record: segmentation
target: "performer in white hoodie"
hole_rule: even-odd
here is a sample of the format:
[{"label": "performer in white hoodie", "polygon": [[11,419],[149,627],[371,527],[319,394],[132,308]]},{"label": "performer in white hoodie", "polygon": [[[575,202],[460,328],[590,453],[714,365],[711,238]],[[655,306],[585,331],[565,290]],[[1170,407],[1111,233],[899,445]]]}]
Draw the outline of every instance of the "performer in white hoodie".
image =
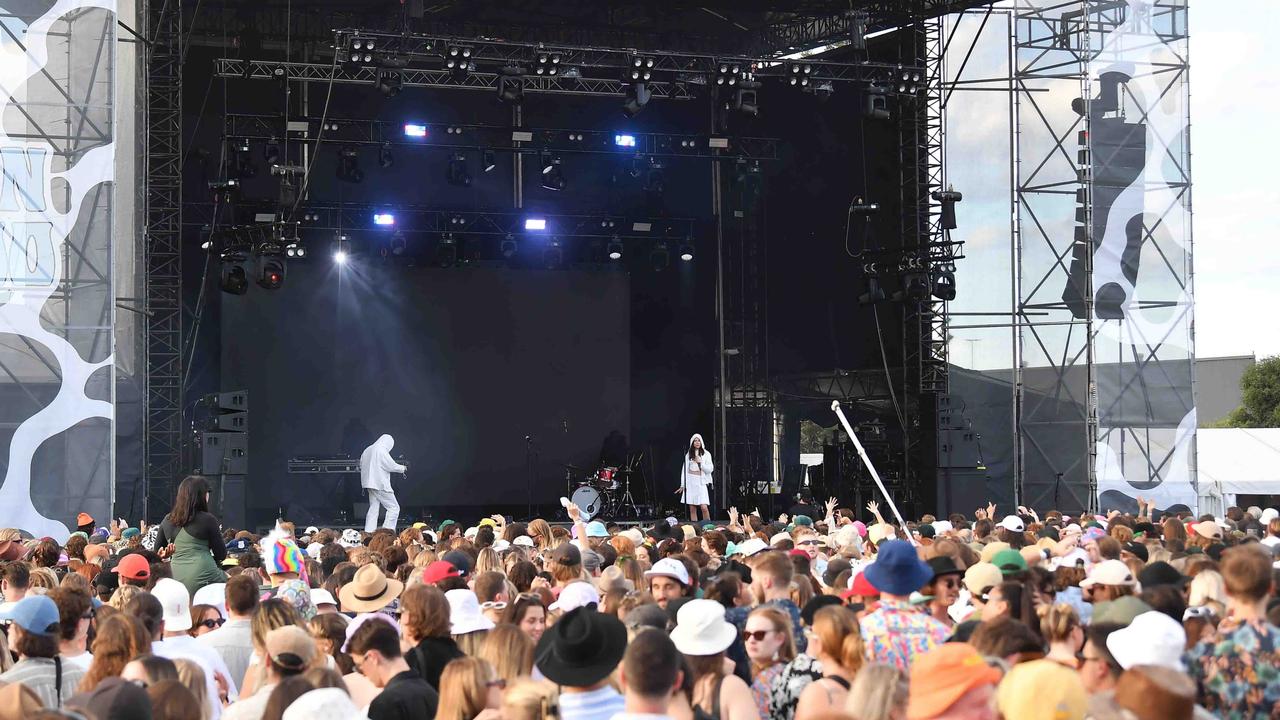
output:
[{"label": "performer in white hoodie", "polygon": [[390,435],[384,434],[362,452],[360,460],[361,487],[368,491],[369,506],[365,524],[365,532],[372,532],[376,527],[380,507],[386,507],[386,514],[383,527],[395,530],[400,508],[392,488],[390,473],[405,473],[406,467],[395,462],[390,453],[395,441]]},{"label": "performer in white hoodie", "polygon": [[709,503],[709,489],[712,483],[714,467],[710,454],[705,450],[702,435],[694,434],[691,438],[687,454],[683,459],[680,488],[676,492],[683,495],[683,502],[689,506],[690,519],[694,521],[698,519],[697,508],[701,508],[704,520],[710,520]]}]

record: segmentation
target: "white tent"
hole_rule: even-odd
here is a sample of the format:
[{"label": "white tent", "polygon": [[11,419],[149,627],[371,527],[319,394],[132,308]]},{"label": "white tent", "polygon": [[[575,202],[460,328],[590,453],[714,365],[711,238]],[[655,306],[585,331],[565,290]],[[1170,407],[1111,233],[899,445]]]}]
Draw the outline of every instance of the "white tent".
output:
[{"label": "white tent", "polygon": [[1260,495],[1280,494],[1280,428],[1261,429],[1200,429],[1197,433],[1197,470],[1202,512],[1222,513],[1225,508],[1236,504],[1235,499],[1239,494]]}]

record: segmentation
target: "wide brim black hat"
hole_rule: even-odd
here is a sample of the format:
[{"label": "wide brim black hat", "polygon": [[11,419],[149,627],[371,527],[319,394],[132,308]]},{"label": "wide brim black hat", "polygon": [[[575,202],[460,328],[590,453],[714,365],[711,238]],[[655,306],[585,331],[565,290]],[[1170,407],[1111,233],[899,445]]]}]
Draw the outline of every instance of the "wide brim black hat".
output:
[{"label": "wide brim black hat", "polygon": [[958,575],[964,573],[956,564],[952,557],[944,555],[931,558],[927,562],[932,572],[932,578],[935,579],[949,575]]},{"label": "wide brim black hat", "polygon": [[535,652],[535,665],[545,677],[561,686],[574,687],[589,687],[602,681],[617,667],[625,652],[627,644],[627,632],[624,624],[615,617],[597,611],[596,604],[589,604],[566,613],[540,637]]}]

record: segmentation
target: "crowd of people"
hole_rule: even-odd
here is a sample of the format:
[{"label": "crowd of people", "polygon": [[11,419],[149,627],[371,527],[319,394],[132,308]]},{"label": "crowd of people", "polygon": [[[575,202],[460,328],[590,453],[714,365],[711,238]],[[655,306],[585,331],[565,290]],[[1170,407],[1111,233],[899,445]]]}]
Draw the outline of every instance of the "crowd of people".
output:
[{"label": "crowd of people", "polygon": [[1280,520],[1275,509],[1233,508],[1223,518],[1159,512],[1142,500],[1139,514],[1073,515],[1022,508],[1003,515],[993,506],[943,519],[927,516],[903,525],[886,522],[873,502],[863,509],[842,508],[834,497],[812,515],[765,517],[728,508],[728,521],[682,524],[673,517],[630,529],[584,518],[572,505],[568,526],[491,516],[468,527],[453,521],[366,532],[278,524],[264,536],[222,527],[208,509],[209,486],[202,477],[184,479],[172,510],[158,526],[101,523],[84,513],[66,543],[0,529],[0,622],[0,718],[88,718],[92,720],[659,720],[1006,720],[1280,718]]}]

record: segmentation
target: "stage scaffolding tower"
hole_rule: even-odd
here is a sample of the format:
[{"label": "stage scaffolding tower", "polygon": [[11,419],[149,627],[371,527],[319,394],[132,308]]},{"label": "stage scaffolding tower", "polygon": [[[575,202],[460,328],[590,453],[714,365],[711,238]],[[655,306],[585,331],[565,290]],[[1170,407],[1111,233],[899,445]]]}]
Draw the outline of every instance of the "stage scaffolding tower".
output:
[{"label": "stage scaffolding tower", "polygon": [[182,373],[183,326],[181,281],[182,191],[182,5],[181,0],[147,0],[145,5],[146,31],[146,134],[145,167],[147,185],[145,250],[147,333],[147,383],[145,391],[145,418],[144,517],[156,521],[170,506],[174,484],[181,471],[181,456],[183,400]]},{"label": "stage scaffolding tower", "polygon": [[1195,498],[1190,174],[1186,0],[1157,0],[1135,3],[1106,0],[1017,0],[1010,43],[1012,72],[1014,256],[1014,471],[1016,504],[1069,511],[1136,508],[1135,494],[1157,499],[1161,508]]}]

